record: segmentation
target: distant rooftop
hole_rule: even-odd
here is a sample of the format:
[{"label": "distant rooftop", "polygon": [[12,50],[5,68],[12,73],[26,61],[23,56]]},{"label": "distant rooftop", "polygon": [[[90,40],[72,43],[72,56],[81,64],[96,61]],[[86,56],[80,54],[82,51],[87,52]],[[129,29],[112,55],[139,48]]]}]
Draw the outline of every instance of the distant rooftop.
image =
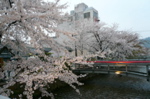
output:
[{"label": "distant rooftop", "polygon": [[85,11],[94,10],[97,12],[97,10],[96,9],[92,7],[89,7],[85,9]]},{"label": "distant rooftop", "polygon": [[74,7],[79,7],[77,6],[84,5],[82,6],[88,7],[85,3],[80,3],[78,4]]},{"label": "distant rooftop", "polygon": [[75,10],[71,10],[70,13],[72,16],[75,12],[75,11],[80,9],[80,11],[85,12],[90,11],[88,10],[93,10],[97,12],[98,12],[95,8],[91,7],[89,7],[84,3],[80,3],[76,5],[74,9]]}]

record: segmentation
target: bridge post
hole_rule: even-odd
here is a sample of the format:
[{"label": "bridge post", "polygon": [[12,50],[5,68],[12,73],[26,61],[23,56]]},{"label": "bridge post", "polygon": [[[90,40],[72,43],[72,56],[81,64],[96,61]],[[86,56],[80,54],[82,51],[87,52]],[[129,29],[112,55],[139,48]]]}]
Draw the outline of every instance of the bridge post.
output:
[{"label": "bridge post", "polygon": [[74,64],[75,69],[77,69],[77,64]]},{"label": "bridge post", "polygon": [[109,64],[107,70],[108,68],[108,74],[110,74],[110,67]]},{"label": "bridge post", "polygon": [[78,66],[79,70],[81,66],[80,67],[80,63]]},{"label": "bridge post", "polygon": [[125,65],[126,67],[126,75],[128,75],[128,69],[127,65]]},{"label": "bridge post", "polygon": [[94,66],[93,64],[92,73],[94,73],[95,68],[95,64]]},{"label": "bridge post", "polygon": [[150,72],[149,65],[146,65],[147,77],[147,81],[149,81],[150,79],[149,80]]}]

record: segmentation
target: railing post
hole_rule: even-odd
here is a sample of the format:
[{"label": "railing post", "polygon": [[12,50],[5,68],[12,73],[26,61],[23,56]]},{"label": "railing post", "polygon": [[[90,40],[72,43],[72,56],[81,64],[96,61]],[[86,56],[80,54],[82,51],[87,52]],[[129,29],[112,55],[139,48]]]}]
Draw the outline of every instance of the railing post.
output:
[{"label": "railing post", "polygon": [[126,64],[126,75],[128,75],[128,68]]},{"label": "railing post", "polygon": [[79,70],[80,68],[80,63],[79,65]]},{"label": "railing post", "polygon": [[79,68],[78,71],[80,74],[81,67],[79,63],[78,68]]},{"label": "railing post", "polygon": [[76,64],[75,62],[74,64],[74,69],[76,70],[77,69]]},{"label": "railing post", "polygon": [[90,72],[94,73],[94,70],[95,66],[94,64],[91,70],[93,70]]},{"label": "railing post", "polygon": [[92,72],[93,73],[94,73],[96,65],[97,64],[93,65]]},{"label": "railing post", "polygon": [[108,68],[108,74],[110,74],[110,67],[109,64],[107,70]]},{"label": "railing post", "polygon": [[149,67],[149,65],[146,65],[147,77],[147,81],[149,81],[150,72]]}]

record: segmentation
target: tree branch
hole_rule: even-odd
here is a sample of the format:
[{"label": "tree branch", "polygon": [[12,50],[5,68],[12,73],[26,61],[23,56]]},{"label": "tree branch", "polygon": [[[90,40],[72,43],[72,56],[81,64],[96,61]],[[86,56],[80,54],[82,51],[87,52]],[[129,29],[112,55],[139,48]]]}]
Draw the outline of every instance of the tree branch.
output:
[{"label": "tree branch", "polygon": [[10,6],[12,9],[12,5],[14,3],[10,0],[8,0]]},{"label": "tree branch", "polygon": [[9,27],[13,24],[17,23],[19,21],[15,21],[11,22],[5,30],[7,31]]}]

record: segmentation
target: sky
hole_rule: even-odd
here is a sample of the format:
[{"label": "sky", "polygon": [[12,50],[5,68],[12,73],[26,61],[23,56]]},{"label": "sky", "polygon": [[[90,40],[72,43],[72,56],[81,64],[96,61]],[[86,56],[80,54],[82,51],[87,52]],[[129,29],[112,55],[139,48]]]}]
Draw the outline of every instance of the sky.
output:
[{"label": "sky", "polygon": [[114,24],[118,24],[119,26],[118,30],[129,30],[138,33],[140,38],[143,38],[150,37],[150,0],[60,0],[62,4],[63,3],[68,3],[68,7],[66,11],[69,12],[74,9],[75,5],[79,4],[80,3],[84,3],[90,7],[92,7],[96,9],[98,11],[99,15],[100,22],[104,22],[109,25],[111,26]]}]

